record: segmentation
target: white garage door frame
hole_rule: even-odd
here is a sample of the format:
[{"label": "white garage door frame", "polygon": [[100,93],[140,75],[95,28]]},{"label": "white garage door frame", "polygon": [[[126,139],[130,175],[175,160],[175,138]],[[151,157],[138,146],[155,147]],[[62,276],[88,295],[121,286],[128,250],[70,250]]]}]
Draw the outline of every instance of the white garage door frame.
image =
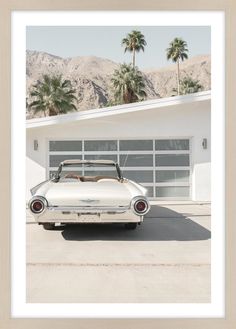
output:
[{"label": "white garage door frame", "polygon": [[[152,138],[154,137],[146,138],[135,137],[123,138],[86,138],[82,139],[70,138],[50,138],[46,140],[47,145],[46,174],[48,179],[51,171],[56,171],[59,167],[50,167],[50,155],[62,155],[79,156],[83,159],[85,159],[87,155],[117,155],[117,162],[120,163],[121,155],[152,155],[153,159],[153,166],[123,167],[121,166],[122,171],[131,171],[135,172],[136,170],[153,172],[153,182],[148,182],[140,183],[145,187],[153,189],[153,196],[149,199],[162,200],[190,200],[192,196],[192,137],[186,136],[181,137],[177,136],[166,136],[168,137]],[[174,171],[185,170],[189,171],[189,181],[187,182],[170,183],[162,182],[156,182],[156,171],[160,172],[169,170]],[[189,156],[189,166],[156,166],[156,155],[181,155],[185,154]],[[189,150],[156,150],[155,143],[156,140],[160,141],[163,140],[189,140]],[[117,151],[85,151],[85,142],[88,141],[111,141],[109,140],[117,141]],[[134,141],[136,140],[141,140],[143,141],[152,140],[152,150],[145,151],[143,150],[128,151],[120,150],[120,141]],[[50,151],[50,141],[77,141],[82,143],[81,151]],[[156,188],[163,188],[171,187],[185,187],[189,188],[189,196],[187,197],[176,196],[172,197],[156,197]],[[68,168],[68,170],[75,170],[75,168]]]}]

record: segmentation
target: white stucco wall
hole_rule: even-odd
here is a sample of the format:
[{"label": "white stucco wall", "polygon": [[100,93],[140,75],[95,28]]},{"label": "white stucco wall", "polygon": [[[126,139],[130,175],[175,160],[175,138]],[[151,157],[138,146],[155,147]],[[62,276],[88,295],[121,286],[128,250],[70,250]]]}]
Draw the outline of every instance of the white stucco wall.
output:
[{"label": "white stucco wall", "polygon": [[[80,139],[102,139],[111,138],[116,139],[135,138],[139,139],[146,138],[173,138],[184,137],[191,138],[192,143],[192,199],[198,201],[210,201],[210,138],[210,99],[193,103],[181,104],[160,108],[143,110],[139,112],[127,113],[84,120],[61,124],[50,125],[36,128],[27,129],[27,180],[26,185],[27,199],[30,195],[29,188],[46,179],[47,155],[48,140],[53,139],[69,139],[73,138]],[[202,138],[207,138],[208,146],[206,150],[202,148]],[[37,151],[33,151],[33,140],[38,140],[39,147]]]}]

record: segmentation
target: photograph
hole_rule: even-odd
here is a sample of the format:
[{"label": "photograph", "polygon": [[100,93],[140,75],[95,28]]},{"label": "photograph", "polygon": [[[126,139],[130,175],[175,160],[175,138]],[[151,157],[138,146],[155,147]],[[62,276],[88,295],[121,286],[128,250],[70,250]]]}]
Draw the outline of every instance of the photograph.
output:
[{"label": "photograph", "polygon": [[9,1],[2,0],[0,6],[0,82],[1,86],[0,111],[1,182],[0,187],[1,213],[0,248],[0,328],[29,329],[175,329],[236,329],[235,306],[235,219],[235,172],[236,116],[234,99],[236,80],[234,72],[236,19],[236,4],[231,0],[206,0],[202,2],[165,0],[129,1],[92,0],[88,2],[77,0],[38,1],[32,0]]},{"label": "photograph", "polygon": [[25,32],[26,85],[25,105],[26,149],[26,303],[211,303],[211,124],[211,25],[143,25],[141,20],[139,25],[27,25]]}]

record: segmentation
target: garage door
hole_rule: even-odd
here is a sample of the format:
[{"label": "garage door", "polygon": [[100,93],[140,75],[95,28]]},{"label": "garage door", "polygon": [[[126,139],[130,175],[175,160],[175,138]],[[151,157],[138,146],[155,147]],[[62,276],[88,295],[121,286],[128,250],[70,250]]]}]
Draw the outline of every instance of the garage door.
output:
[{"label": "garage door", "polygon": [[[60,162],[66,159],[108,159],[113,160],[119,163],[125,177],[140,183],[148,189],[149,198],[180,199],[189,199],[191,194],[190,139],[168,139],[116,140],[53,140],[49,141],[48,163],[48,177],[55,173]],[[97,174],[106,173],[107,169],[96,168]],[[84,172],[80,172],[80,168],[76,168],[78,174],[86,174],[86,171],[94,169],[86,168]],[[75,168],[69,168],[66,170],[75,170]]]}]

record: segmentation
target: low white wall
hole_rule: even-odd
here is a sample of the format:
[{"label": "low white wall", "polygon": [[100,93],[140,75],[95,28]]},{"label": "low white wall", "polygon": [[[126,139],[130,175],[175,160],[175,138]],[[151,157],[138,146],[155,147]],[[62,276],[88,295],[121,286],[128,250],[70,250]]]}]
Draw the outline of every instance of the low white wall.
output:
[{"label": "low white wall", "polygon": [[193,188],[192,199],[198,201],[210,201],[211,197],[211,167],[210,163],[204,163],[200,164],[195,164],[193,169],[193,173],[194,181]]},{"label": "low white wall", "polygon": [[[108,116],[101,118],[78,121],[61,125],[54,125],[28,129],[27,134],[27,187],[27,197],[29,197],[29,188],[46,179],[46,169],[48,162],[47,154],[48,140],[53,138],[58,139],[67,139],[71,138],[82,139],[104,139],[108,138],[119,139],[132,138],[136,139],[149,138],[173,138],[184,137],[191,138],[192,144],[192,199],[198,201],[210,201],[210,100],[206,100],[193,103],[176,105],[168,107],[148,110],[133,113]],[[207,150],[202,148],[202,138],[207,138],[208,146]],[[39,147],[37,151],[33,151],[33,140],[38,140]]]},{"label": "low white wall", "polygon": [[33,160],[29,157],[27,155],[26,160],[26,199],[28,200],[31,195],[30,190],[30,189],[38,184],[44,180],[45,180],[46,171],[44,167]]}]

